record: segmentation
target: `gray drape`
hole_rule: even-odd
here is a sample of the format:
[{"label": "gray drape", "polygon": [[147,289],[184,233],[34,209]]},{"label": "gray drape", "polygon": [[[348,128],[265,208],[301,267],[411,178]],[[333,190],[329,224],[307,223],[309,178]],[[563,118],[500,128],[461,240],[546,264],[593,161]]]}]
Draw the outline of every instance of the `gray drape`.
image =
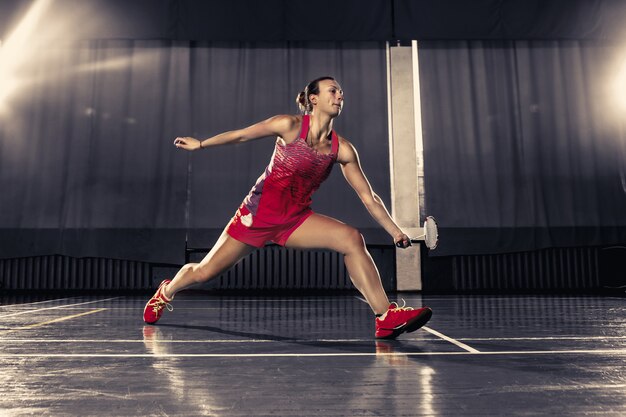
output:
[{"label": "gray drape", "polygon": [[[25,83],[6,100],[0,116],[0,258],[57,254],[131,259],[162,262],[182,262],[185,246],[209,247],[270,159],[274,144],[271,138],[243,145],[218,148],[191,154],[177,149],[172,144],[175,137],[185,135],[207,137],[223,131],[243,127],[279,113],[296,113],[295,96],[309,80],[323,74],[336,76],[346,93],[346,107],[334,128],[354,143],[361,154],[362,164],[375,190],[388,202],[389,196],[385,55],[383,43],[207,43],[106,40],[42,51],[20,70],[19,77]],[[315,197],[314,208],[362,228],[374,243],[387,239],[366,212],[337,169]]]},{"label": "gray drape", "polygon": [[625,137],[622,123],[626,110],[616,104],[615,81],[624,55],[618,45],[587,41],[429,41],[419,43],[421,90],[423,115],[426,201],[427,211],[436,216],[443,226],[439,255],[507,252],[558,246],[588,246],[626,242],[626,188],[624,184],[624,169],[626,165]]}]

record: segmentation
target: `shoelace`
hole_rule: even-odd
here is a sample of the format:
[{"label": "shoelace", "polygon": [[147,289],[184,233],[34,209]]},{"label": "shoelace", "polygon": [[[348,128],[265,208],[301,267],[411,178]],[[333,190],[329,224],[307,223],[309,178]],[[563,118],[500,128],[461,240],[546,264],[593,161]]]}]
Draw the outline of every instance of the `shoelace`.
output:
[{"label": "shoelace", "polygon": [[403,299],[402,298],[403,304],[401,307],[397,302],[393,302],[390,304],[394,304],[396,307],[390,310],[393,311],[410,311],[415,309],[411,307],[406,307],[406,301]]},{"label": "shoelace", "polygon": [[160,310],[164,307],[169,311],[173,311],[173,306],[167,302],[161,299],[156,299],[153,305],[153,313],[158,314]]},{"label": "shoelace", "polygon": [[394,308],[390,309],[386,312],[380,317],[376,319],[381,321],[385,320],[389,311],[393,312],[400,311],[408,311],[415,310],[411,307],[406,307],[406,301],[402,298],[403,304],[401,307],[397,302],[392,302],[391,304],[397,306]]}]

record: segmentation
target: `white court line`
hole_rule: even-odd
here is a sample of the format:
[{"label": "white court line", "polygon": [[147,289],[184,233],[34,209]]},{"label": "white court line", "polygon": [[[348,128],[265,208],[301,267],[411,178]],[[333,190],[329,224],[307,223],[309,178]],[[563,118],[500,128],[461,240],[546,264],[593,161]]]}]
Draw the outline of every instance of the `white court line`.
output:
[{"label": "white court line", "polygon": [[217,353],[213,354],[205,353],[191,354],[114,354],[110,353],[106,354],[91,354],[91,353],[79,354],[0,354],[0,358],[188,358],[199,358],[203,357],[210,358],[266,358],[273,357],[277,358],[300,357],[357,357],[396,356],[400,357],[417,356],[460,356],[465,355],[474,356],[531,355],[569,355],[573,354],[586,355],[602,355],[606,354],[619,355],[626,355],[626,349],[601,349],[599,350],[568,350],[546,351],[519,351],[463,352],[405,352],[377,353],[373,352],[353,353],[293,353],[221,354]]},{"label": "white court line", "polygon": [[[283,340],[269,339],[225,339],[185,340],[139,339],[115,339],[111,340],[105,339],[4,339],[0,339],[0,344],[5,343],[100,343],[143,343],[147,342],[154,343],[166,343],[170,344],[179,343],[196,343],[209,344],[214,343],[218,344],[239,343],[336,343],[359,342],[375,342],[375,339],[287,339]],[[438,341],[441,339],[435,338],[430,339],[402,339],[402,341]]]},{"label": "white court line", "polygon": [[[186,307],[179,304],[171,303],[177,311],[193,311],[214,310],[223,311],[226,307]],[[300,309],[303,307],[297,306],[279,306],[275,307],[262,307],[262,311],[269,311],[292,310]],[[119,310],[131,310],[144,309],[145,303],[141,303],[143,304],[138,304],[134,307],[112,307],[112,309]],[[244,307],[238,306],[238,310],[251,311],[258,310],[253,307]],[[362,310],[370,309],[367,307],[361,307]],[[81,309],[79,308],[73,308],[76,309]]]},{"label": "white court line", "polygon": [[[517,301],[522,300],[517,296],[513,295],[509,296],[491,296],[487,295],[475,296],[456,296],[452,295],[448,296],[434,296],[424,295],[423,298],[429,301],[431,300],[444,301],[454,300],[475,301],[482,301],[486,300],[490,301],[515,299]],[[609,296],[586,296],[588,295],[573,296],[545,295],[547,296],[523,296],[524,300],[595,300],[600,300],[610,299],[623,300],[623,297]],[[421,295],[419,293],[413,294],[408,293],[407,298]]]},{"label": "white court line", "polygon": [[474,353],[479,353],[481,352],[465,344],[447,336],[437,331],[426,326],[423,326],[422,329],[428,332],[461,348],[469,352]]},{"label": "white court line", "polygon": [[46,303],[57,301],[66,300],[73,298],[77,298],[75,297],[68,297],[64,298],[61,298],[48,300],[36,302],[24,303],[8,304],[4,305],[0,305],[0,308],[6,308],[19,306],[30,305]]},{"label": "white court line", "polygon": [[[343,343],[366,342],[375,342],[375,339],[370,338],[356,339],[299,339],[287,340],[265,339],[190,339],[186,340],[176,339],[151,339],[150,342],[173,344],[177,343],[186,344],[200,343],[204,344],[253,343],[282,343],[286,342],[301,343]],[[102,343],[144,343],[145,339],[47,339],[43,338],[35,339],[27,339],[17,338],[13,339],[1,338],[0,344],[5,343]],[[598,336],[596,337],[544,337],[490,338],[482,338],[470,339],[458,338],[457,341],[465,340],[478,341],[541,341],[546,340],[557,341],[562,340],[566,341],[570,340],[581,341],[616,340],[625,340],[626,336]],[[400,347],[402,342],[423,342],[442,341],[440,337],[427,338],[403,338],[397,341]]]},{"label": "white court line", "polygon": [[455,340],[472,341],[549,341],[553,340],[557,341],[562,340],[590,341],[603,340],[621,340],[626,339],[626,336],[548,336],[544,337],[510,337],[488,338],[459,338]]},{"label": "white court line", "polygon": [[[278,302],[282,303],[287,302],[299,303],[303,302],[316,303],[320,303],[322,299],[295,299],[291,298],[273,299],[265,299],[261,298],[257,299],[220,299],[219,297],[213,298],[200,299],[196,297],[190,298],[189,299],[189,295],[185,295],[185,296],[175,299],[179,301],[190,302],[206,302],[235,303],[248,302],[252,303],[271,302]],[[332,300],[349,299],[354,296],[332,296]],[[328,300],[328,297],[324,298]]]},{"label": "white court line", "polygon": [[60,309],[73,306],[90,304],[100,302],[121,298],[121,296],[117,296],[119,297],[115,297],[86,302],[71,304],[62,305],[53,307],[48,307],[39,309],[22,311],[14,313],[8,314],[0,314],[0,319],[4,319],[4,318],[41,311],[51,310],[56,309]]},{"label": "white court line", "polygon": [[27,330],[38,327],[44,326],[50,324],[68,320],[96,313],[107,310],[106,308],[100,308],[78,314],[67,316],[65,316],[43,322],[22,326],[5,330],[5,332],[10,332],[22,330]]}]

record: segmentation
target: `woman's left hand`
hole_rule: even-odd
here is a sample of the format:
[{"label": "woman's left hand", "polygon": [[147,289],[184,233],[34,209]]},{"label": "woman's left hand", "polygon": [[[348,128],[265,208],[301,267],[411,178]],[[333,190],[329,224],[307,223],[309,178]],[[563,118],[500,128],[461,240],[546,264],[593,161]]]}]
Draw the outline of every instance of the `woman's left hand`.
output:
[{"label": "woman's left hand", "polygon": [[180,148],[191,151],[196,150],[202,148],[201,141],[192,137],[177,137],[174,142],[174,145],[178,148]]}]

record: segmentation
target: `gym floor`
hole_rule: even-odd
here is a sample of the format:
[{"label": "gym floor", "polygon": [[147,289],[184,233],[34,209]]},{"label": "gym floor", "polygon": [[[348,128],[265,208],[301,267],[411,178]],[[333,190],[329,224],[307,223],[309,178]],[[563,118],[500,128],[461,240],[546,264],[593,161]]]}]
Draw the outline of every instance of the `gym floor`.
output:
[{"label": "gym floor", "polygon": [[406,416],[584,415],[626,416],[626,305],[623,298],[602,296],[424,296],[417,294],[397,294],[411,306],[430,305],[435,312],[427,327],[393,341],[374,341],[374,318],[368,306],[357,295],[233,297],[207,292],[180,293],[157,326],[143,325],[142,309],[149,296],[2,297],[0,311],[0,414],[4,416],[36,415],[127,416]]}]

